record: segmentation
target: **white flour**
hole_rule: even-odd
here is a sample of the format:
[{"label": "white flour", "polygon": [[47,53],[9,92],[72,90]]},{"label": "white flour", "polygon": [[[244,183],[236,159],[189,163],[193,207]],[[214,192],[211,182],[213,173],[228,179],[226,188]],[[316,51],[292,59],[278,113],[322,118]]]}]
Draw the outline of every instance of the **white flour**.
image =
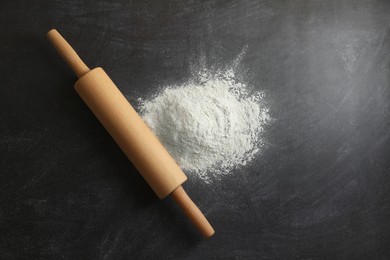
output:
[{"label": "white flour", "polygon": [[172,156],[185,171],[196,174],[206,182],[210,182],[210,176],[218,177],[222,174],[230,174],[235,167],[245,165],[253,159],[261,147],[261,139],[262,127],[269,119],[268,110],[263,104],[263,94],[259,92],[249,95],[245,84],[238,82],[235,78],[232,70],[212,76],[207,72],[200,75],[198,79],[192,80],[180,86],[168,86],[160,94],[148,100],[141,100],[140,113],[143,118]]}]

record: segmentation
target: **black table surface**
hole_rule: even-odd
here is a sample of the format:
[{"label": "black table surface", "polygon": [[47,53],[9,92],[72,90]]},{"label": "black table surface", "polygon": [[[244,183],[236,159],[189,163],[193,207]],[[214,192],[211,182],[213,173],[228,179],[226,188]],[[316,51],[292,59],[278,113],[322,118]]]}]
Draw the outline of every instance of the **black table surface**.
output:
[{"label": "black table surface", "polygon": [[[249,259],[390,259],[390,2],[361,0],[339,1],[116,1],[57,1],[3,1],[0,7],[0,259],[91,259],[172,258],[206,259],[211,257]],[[240,74],[247,84],[264,92],[273,120],[264,130],[265,147],[252,164],[235,170],[232,174],[208,184],[191,174],[184,187],[215,227],[216,235],[208,240],[202,239],[170,198],[159,200],[72,88],[76,78],[47,41],[45,33],[55,27],[64,35],[90,67],[102,66],[130,101],[156,93],[162,86],[188,80],[194,67],[223,68],[232,62],[242,50],[247,49],[241,61]]]}]

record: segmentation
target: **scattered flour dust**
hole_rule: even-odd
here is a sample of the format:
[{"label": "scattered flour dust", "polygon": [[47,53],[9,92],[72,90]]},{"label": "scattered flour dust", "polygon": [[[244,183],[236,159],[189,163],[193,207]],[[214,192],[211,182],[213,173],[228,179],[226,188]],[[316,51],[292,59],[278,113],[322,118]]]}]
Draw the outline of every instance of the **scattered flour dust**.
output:
[{"label": "scattered flour dust", "polygon": [[262,143],[261,136],[264,126],[269,120],[268,110],[264,104],[264,92],[249,93],[246,84],[238,82],[232,69],[227,71],[213,74],[207,72],[199,73],[196,79],[192,79],[181,85],[166,86],[162,92],[151,98],[144,100],[140,99],[140,113],[142,117],[183,170],[191,174],[196,174],[208,184],[211,180],[211,176],[218,178],[223,175],[232,173],[235,168],[249,163],[261,149]]}]

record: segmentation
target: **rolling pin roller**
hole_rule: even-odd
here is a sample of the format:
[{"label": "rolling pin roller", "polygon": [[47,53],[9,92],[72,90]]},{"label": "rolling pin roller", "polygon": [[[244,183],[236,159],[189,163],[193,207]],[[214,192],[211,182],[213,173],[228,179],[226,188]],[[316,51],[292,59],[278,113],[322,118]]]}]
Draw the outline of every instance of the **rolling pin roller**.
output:
[{"label": "rolling pin roller", "polygon": [[58,52],[73,70],[79,79],[75,84],[75,90],[80,96],[127,156],[160,199],[166,198],[170,194],[174,200],[183,210],[185,214],[202,234],[205,237],[211,237],[215,232],[205,217],[199,209],[188,196],[181,185],[188,179],[174,160],[165,149],[156,137],[129,103],[102,68],[89,69],[73,49],[57,31],[54,29],[48,32],[47,36]]}]

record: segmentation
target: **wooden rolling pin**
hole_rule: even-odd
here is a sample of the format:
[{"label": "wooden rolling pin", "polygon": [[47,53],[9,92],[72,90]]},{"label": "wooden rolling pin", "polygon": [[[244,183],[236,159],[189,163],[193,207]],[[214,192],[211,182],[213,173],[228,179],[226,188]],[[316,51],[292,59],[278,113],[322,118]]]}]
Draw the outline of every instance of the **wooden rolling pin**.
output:
[{"label": "wooden rolling pin", "polygon": [[183,210],[186,215],[201,233],[205,237],[211,237],[215,232],[205,217],[199,209],[188,196],[181,185],[188,179],[174,160],[169,154],[156,137],[129,103],[102,68],[89,69],[73,49],[59,33],[54,28],[47,33],[48,38],[62,57],[68,64],[75,73],[79,79],[75,84],[76,91],[92,111],[151,187],[160,199],[166,198],[170,194],[174,200]]}]

